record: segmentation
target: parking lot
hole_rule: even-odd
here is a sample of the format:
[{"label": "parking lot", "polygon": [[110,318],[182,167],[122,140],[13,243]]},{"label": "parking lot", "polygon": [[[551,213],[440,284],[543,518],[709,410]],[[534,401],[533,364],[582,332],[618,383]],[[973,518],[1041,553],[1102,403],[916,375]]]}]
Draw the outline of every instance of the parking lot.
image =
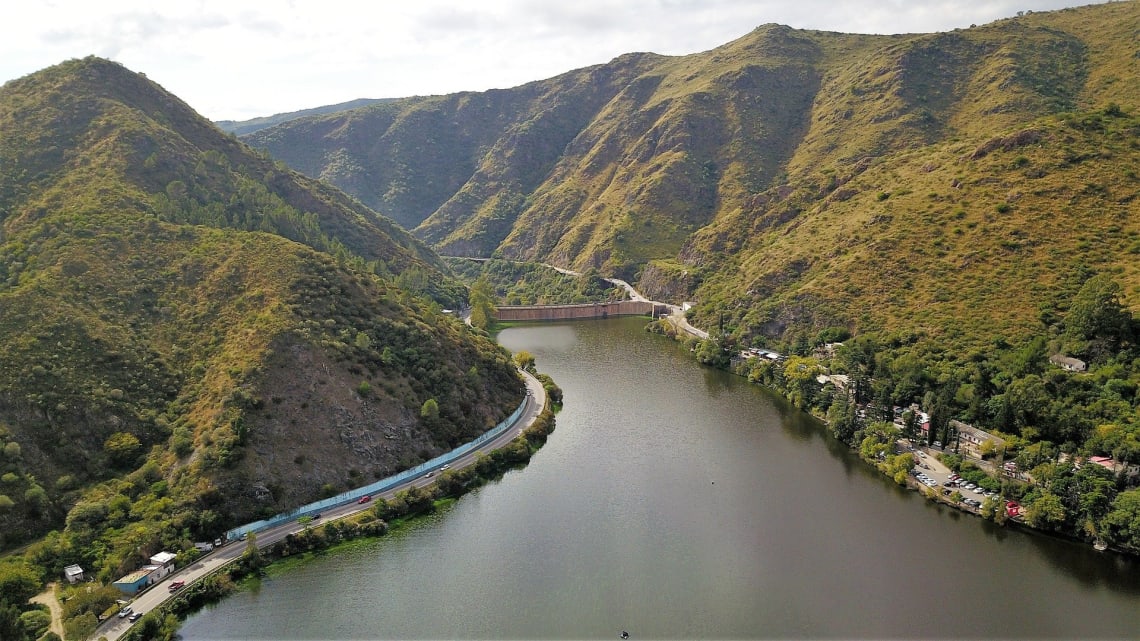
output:
[{"label": "parking lot", "polygon": [[951,470],[936,459],[936,450],[923,446],[915,446],[906,439],[900,439],[897,444],[900,452],[911,451],[915,457],[915,468],[910,472],[914,483],[935,489],[947,502],[956,491],[963,497],[963,503],[966,508],[977,511],[988,495],[980,488],[972,488],[960,480]]}]

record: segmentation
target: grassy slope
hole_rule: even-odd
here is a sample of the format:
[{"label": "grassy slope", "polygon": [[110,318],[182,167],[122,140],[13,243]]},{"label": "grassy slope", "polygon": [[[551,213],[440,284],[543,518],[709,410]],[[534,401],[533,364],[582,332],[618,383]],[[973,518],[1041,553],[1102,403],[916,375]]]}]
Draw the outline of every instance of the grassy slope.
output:
[{"label": "grassy slope", "polygon": [[789,163],[786,184],[767,191],[739,210],[723,212],[717,222],[693,236],[682,255],[685,267],[703,272],[704,316],[723,306],[735,310],[744,332],[776,335],[789,326],[821,327],[837,324],[864,330],[879,328],[941,332],[982,340],[991,333],[1023,335],[1036,324],[1040,305],[1051,305],[1079,269],[1118,271],[1129,288],[1140,286],[1130,257],[1136,233],[1136,119],[1092,114],[1112,101],[1137,114],[1135,44],[1125,34],[1136,33],[1140,14],[1134,2],[1015,18],[968,31],[916,37],[840,67],[825,81],[813,109],[813,126]]},{"label": "grassy slope", "polygon": [[[7,85],[0,92],[3,225],[0,240],[0,435],[5,494],[13,503],[0,511],[5,546],[69,521],[64,536],[85,566],[113,575],[159,547],[180,548],[188,537],[214,536],[227,524],[313,498],[326,489],[359,485],[480,432],[512,410],[522,390],[508,358],[496,346],[375,274],[353,268],[367,264],[335,235],[341,228],[376,243],[362,248],[390,267],[409,266],[429,275],[438,258],[407,237],[382,238],[383,220],[331,190],[276,168],[260,189],[249,168],[273,168],[150,83],[112,63],[92,59],[67,63]],[[276,198],[260,221],[282,222],[290,208],[317,219],[312,244],[335,240],[343,250],[338,258],[275,234],[252,231],[222,217],[212,227],[162,220],[162,197],[151,189],[177,182],[202,191],[202,209],[241,199],[240,188]],[[418,409],[428,397],[438,400],[442,421],[422,420]],[[257,208],[245,201],[234,210],[255,217]]]}]

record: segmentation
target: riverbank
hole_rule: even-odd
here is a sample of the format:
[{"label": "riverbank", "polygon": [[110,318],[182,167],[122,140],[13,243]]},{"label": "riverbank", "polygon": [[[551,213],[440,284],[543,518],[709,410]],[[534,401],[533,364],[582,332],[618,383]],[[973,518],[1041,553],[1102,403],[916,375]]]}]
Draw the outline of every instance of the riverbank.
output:
[{"label": "riverbank", "polygon": [[308,555],[330,553],[355,542],[385,536],[410,520],[427,516],[442,506],[473,490],[497,479],[510,470],[525,466],[555,429],[555,416],[550,406],[546,405],[532,423],[506,445],[480,456],[470,465],[441,472],[432,484],[412,487],[387,498],[376,498],[371,509],[317,525],[312,524],[300,531],[264,547],[258,546],[255,535],[251,536],[241,557],[220,571],[181,589],[178,594],[144,616],[120,637],[129,641],[155,640],[172,641],[176,636],[179,623],[188,615],[233,593],[250,577],[258,576],[277,564]]},{"label": "riverbank", "polygon": [[[702,364],[722,369],[779,393],[800,410],[818,420],[841,442],[888,479],[919,494],[929,501],[943,505],[1003,527],[1012,525],[1036,535],[1043,535],[1093,547],[1099,552],[1109,551],[1132,558],[1140,557],[1137,551],[1110,544],[1092,528],[1070,533],[1054,527],[1037,527],[1044,517],[1047,525],[1053,525],[1058,518],[1051,515],[1036,516],[1021,505],[1022,499],[1038,491],[1036,486],[1008,475],[995,475],[984,460],[973,460],[957,455],[949,456],[949,472],[976,477],[983,474],[988,478],[985,482],[995,493],[976,498],[944,484],[945,478],[933,488],[914,476],[930,463],[919,459],[918,454],[899,451],[892,445],[886,450],[879,448],[872,454],[867,454],[868,435],[875,436],[868,418],[876,411],[871,405],[855,405],[852,399],[836,400],[847,408],[840,417],[848,426],[840,430],[833,422],[832,412],[817,411],[816,406],[801,407],[801,399],[807,397],[805,386],[818,384],[815,394],[833,385],[836,398],[851,393],[833,382],[835,377],[812,375],[801,380],[789,381],[793,376],[784,374],[787,359],[755,358],[761,364],[757,370],[747,359],[728,359],[717,342],[696,339],[682,331],[667,318],[648,324],[648,330],[663,334],[690,345],[690,350]],[[937,456],[940,461],[946,452],[930,450],[929,456]],[[1016,506],[1016,514],[1008,513],[1010,500]]]}]

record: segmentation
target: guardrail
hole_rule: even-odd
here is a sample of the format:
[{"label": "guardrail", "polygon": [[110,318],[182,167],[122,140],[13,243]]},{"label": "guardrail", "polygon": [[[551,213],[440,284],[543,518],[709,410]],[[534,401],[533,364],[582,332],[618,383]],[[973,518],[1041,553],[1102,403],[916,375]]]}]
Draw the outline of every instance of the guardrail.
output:
[{"label": "guardrail", "polygon": [[238,539],[243,535],[265,529],[312,514],[318,513],[323,510],[354,502],[363,496],[383,492],[408,480],[452,462],[502,434],[516,422],[525,410],[528,399],[524,398],[517,409],[509,416],[493,428],[475,439],[448,452],[401,472],[367,485],[340,494],[336,496],[313,502],[267,519],[241,525],[226,532],[226,538],[230,541]]}]

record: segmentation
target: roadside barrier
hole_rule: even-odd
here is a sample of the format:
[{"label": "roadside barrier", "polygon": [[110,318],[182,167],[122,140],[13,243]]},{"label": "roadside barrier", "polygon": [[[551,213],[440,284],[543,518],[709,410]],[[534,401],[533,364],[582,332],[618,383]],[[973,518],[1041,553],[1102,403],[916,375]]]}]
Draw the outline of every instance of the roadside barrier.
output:
[{"label": "roadside barrier", "polygon": [[458,459],[505,432],[519,419],[526,407],[527,399],[524,399],[516,410],[496,426],[475,439],[448,452],[394,475],[365,486],[348,491],[335,496],[307,504],[269,518],[236,527],[226,532],[226,541],[234,541],[246,534],[268,528],[331,508],[357,501],[360,497],[384,492],[424,473],[437,469]]}]

